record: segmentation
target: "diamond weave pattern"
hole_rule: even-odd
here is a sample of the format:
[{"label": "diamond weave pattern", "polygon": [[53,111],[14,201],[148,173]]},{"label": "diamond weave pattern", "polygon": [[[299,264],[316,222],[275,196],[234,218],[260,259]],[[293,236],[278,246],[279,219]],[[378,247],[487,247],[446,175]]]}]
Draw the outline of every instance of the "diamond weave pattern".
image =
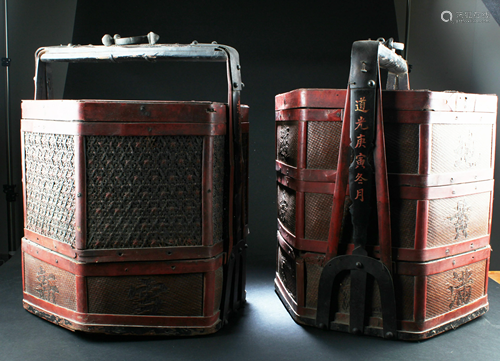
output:
[{"label": "diamond weave pattern", "polygon": [[74,246],[76,241],[75,234],[75,215],[76,203],[75,196],[74,137],[69,135],[47,134],[24,132],[25,169],[26,193],[26,228],[37,233],[65,243]]},{"label": "diamond weave pattern", "polygon": [[197,136],[88,136],[86,140],[87,172],[87,248],[92,249],[115,248],[130,248],[202,245],[202,207],[201,196],[203,136]]}]

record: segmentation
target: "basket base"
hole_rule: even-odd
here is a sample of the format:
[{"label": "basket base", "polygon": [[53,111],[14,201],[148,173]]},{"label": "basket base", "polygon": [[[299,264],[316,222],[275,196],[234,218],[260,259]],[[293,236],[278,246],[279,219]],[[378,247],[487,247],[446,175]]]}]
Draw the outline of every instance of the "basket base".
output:
[{"label": "basket base", "polygon": [[99,333],[113,335],[151,336],[193,336],[204,335],[214,333],[222,327],[222,323],[219,318],[214,324],[207,326],[196,326],[184,327],[172,326],[130,325],[123,325],[95,324],[81,323],[48,311],[23,299],[23,306],[29,312],[45,320],[72,331],[79,331],[91,333]]},{"label": "basket base", "polygon": [[[485,303],[466,315],[457,318],[451,321],[443,323],[433,328],[419,332],[407,331],[398,329],[397,336],[398,340],[415,341],[425,340],[447,331],[453,330],[466,323],[486,313],[489,309],[489,304]],[[315,317],[306,317],[297,313],[298,307],[286,291],[277,276],[275,282],[275,290],[278,296],[292,318],[298,324],[308,326],[317,327]],[[365,330],[364,334],[370,336],[383,337],[383,328],[367,326]],[[333,322],[331,322],[329,329],[334,331],[349,332],[349,325]]]}]

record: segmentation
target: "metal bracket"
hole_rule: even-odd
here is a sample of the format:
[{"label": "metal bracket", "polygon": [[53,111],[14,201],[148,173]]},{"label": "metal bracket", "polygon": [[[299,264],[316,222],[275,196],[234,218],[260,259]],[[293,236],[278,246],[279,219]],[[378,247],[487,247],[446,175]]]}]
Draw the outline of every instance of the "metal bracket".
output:
[{"label": "metal bracket", "polygon": [[383,321],[383,338],[397,338],[397,324],[395,294],[392,277],[390,272],[384,264],[377,260],[370,257],[357,255],[343,255],[331,259],[325,266],[321,275],[318,290],[318,301],[316,321],[316,326],[320,328],[330,328],[330,323],[333,318],[331,314],[332,310],[333,288],[335,280],[340,273],[344,271],[350,271],[351,277],[350,300],[350,318],[349,333],[362,334],[364,331],[366,278],[368,273],[374,277],[378,284],[380,291]]},{"label": "metal bracket", "polygon": [[[345,150],[350,149],[352,154],[350,167],[344,155],[339,155],[339,163],[344,165],[338,172],[342,174],[343,179],[337,178],[337,184],[346,184],[345,171],[348,167],[349,190],[352,203],[350,210],[352,216],[354,249],[351,255],[338,256],[330,259],[336,252],[336,245],[330,246],[325,258],[325,265],[320,278],[316,324],[319,328],[332,328],[332,309],[333,287],[339,274],[344,271],[350,272],[351,280],[350,288],[349,333],[364,334],[367,300],[366,293],[368,273],[374,277],[378,284],[381,296],[381,303],[383,318],[383,337],[392,338],[397,336],[395,292],[391,274],[392,263],[391,252],[390,218],[385,150],[385,143],[383,135],[382,98],[379,69],[384,68],[397,77],[402,76],[407,80],[407,65],[405,60],[394,51],[402,46],[392,40],[380,39],[376,41],[358,41],[353,44],[351,56],[351,64],[346,109],[342,139],[343,149],[340,154],[349,153]],[[368,257],[365,247],[367,243],[373,190],[375,185],[376,190],[379,236],[381,251],[381,261]],[[329,243],[335,243],[336,235],[329,235]],[[401,88],[409,86],[407,81]],[[337,193],[345,190],[336,188]]]},{"label": "metal bracket", "polygon": [[119,34],[115,34],[112,38],[109,34],[105,34],[102,38],[102,44],[106,46],[117,45],[121,45],[144,44],[148,44],[153,45],[157,43],[160,37],[153,32],[151,32],[146,35],[142,36],[138,36],[122,38]]},{"label": "metal bracket", "polygon": [[1,58],[1,65],[5,67],[6,67],[10,66],[11,62],[11,58],[6,57],[2,57],[4,58]]},{"label": "metal bracket", "polygon": [[230,314],[238,310],[246,301],[246,293],[245,289],[246,279],[246,250],[247,246],[245,240],[240,240],[232,249],[224,266],[224,278],[220,311],[220,319],[224,324],[228,323],[228,319]]},{"label": "metal bracket", "polygon": [[16,186],[17,185],[3,185],[3,191],[6,195],[6,198],[7,202],[15,202],[17,198],[17,194],[15,190]]}]

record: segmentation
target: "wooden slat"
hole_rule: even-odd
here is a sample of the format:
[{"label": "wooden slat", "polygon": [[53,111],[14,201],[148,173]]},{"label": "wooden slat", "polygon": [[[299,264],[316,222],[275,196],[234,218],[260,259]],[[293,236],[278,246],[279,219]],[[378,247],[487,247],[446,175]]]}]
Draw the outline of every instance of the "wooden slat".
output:
[{"label": "wooden slat", "polygon": [[500,271],[490,271],[489,273],[489,277],[498,283],[500,283]]}]

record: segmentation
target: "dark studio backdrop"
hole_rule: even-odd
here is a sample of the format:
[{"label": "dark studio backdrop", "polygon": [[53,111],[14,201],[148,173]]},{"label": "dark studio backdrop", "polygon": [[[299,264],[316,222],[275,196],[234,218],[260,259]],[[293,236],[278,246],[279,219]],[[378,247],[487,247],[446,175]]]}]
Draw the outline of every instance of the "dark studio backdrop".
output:
[{"label": "dark studio backdrop", "polygon": [[[194,40],[204,43],[216,42],[233,46],[239,51],[244,88],[241,94],[242,103],[250,105],[250,211],[249,262],[274,262],[276,249],[276,192],[274,164],[274,95],[301,87],[346,87],[348,77],[351,45],[353,40],[397,35],[394,6],[392,0],[376,2],[312,2],[308,5],[288,1],[256,2],[206,1],[175,2],[156,0],[143,2],[131,1],[110,1],[86,0],[78,1],[73,38],[73,44],[95,43],[107,32],[117,33],[123,36],[147,33],[153,31],[161,36],[160,41],[168,43],[189,43]],[[163,62],[154,64],[142,62],[123,64],[71,64],[68,69],[64,94],[66,98],[156,99],[182,100],[208,100],[227,101],[226,69],[224,63]]]},{"label": "dark studio backdrop", "polygon": [[[160,35],[160,43],[216,42],[232,46],[239,51],[245,87],[241,95],[242,103],[250,105],[250,212],[249,261],[268,265],[274,262],[276,242],[276,193],[274,165],[274,95],[298,88],[346,88],[348,77],[352,42],[357,40],[384,37],[403,41],[406,1],[392,0],[368,1],[248,1],[244,2],[216,1],[167,1],[157,0],[129,1],[80,0],[39,2],[20,0],[10,4],[12,11],[11,29],[12,78],[16,77],[12,99],[12,125],[15,178],[20,190],[19,99],[32,98],[34,69],[33,54],[37,47],[71,42],[75,44],[100,44],[102,35],[119,33],[122,37],[147,34],[150,30]],[[500,93],[499,71],[493,68],[499,58],[500,28],[493,18],[486,24],[445,24],[440,17],[441,11],[488,11],[482,0],[432,1],[413,1],[409,58],[413,70],[410,76],[412,88],[487,93]],[[143,62],[131,64],[71,64],[65,77],[65,67],[56,70],[56,94],[69,98],[195,100],[226,101],[226,66],[219,63],[178,63],[164,62],[156,64]],[[21,201],[17,201],[17,240],[22,236]],[[492,242],[494,251],[499,245],[500,230],[493,221]],[[500,269],[500,251],[492,253],[491,269]],[[0,227],[6,229],[4,198],[0,202]],[[2,231],[0,242],[0,253],[5,253],[7,241]],[[1,135],[0,153],[4,151],[5,134]],[[2,156],[0,167],[5,170],[5,161]],[[500,216],[495,207],[494,221]]]}]

